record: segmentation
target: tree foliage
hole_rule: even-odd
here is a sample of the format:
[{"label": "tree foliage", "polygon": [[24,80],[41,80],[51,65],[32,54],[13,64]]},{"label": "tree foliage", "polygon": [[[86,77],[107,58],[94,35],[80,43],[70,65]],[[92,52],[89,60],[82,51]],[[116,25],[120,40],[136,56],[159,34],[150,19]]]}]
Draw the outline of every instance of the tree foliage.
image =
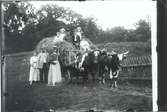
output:
[{"label": "tree foliage", "polygon": [[99,35],[98,42],[98,43],[103,41],[104,42],[119,42],[140,41],[147,42],[145,41],[150,41],[151,39],[151,28],[149,24],[149,23],[144,20],[140,20],[136,23],[135,28],[136,29],[126,29],[123,27],[116,27],[109,29],[105,31],[101,30]]},{"label": "tree foliage", "polygon": [[60,28],[64,27],[71,36],[73,36],[74,29],[78,26],[79,26],[83,29],[84,35],[95,43],[112,42],[116,42],[137,41],[149,41],[151,37],[151,32],[149,23],[144,20],[140,20],[136,25],[136,29],[125,29],[124,27],[120,27],[120,26],[109,29],[105,31],[101,29],[97,26],[95,18],[89,17],[90,18],[85,18],[81,15],[75,12],[68,8],[60,7],[56,5],[53,4],[44,6],[36,12],[34,7],[30,4],[27,2],[10,2],[4,4],[4,13],[5,19],[4,17],[5,22],[4,24],[5,28],[6,44],[6,51],[8,52],[12,52],[29,51],[33,50],[39,41],[40,41],[44,38],[49,37],[56,35],[56,32],[58,32]]},{"label": "tree foliage", "polygon": [[4,2],[4,22],[6,41],[6,50],[13,52],[16,52],[22,49],[19,48],[22,47],[21,44],[22,43],[27,41],[27,39],[23,39],[24,35],[22,34],[24,34],[23,30],[25,27],[26,26],[34,22],[35,15],[34,13],[34,9],[32,5],[28,3],[14,2],[9,2],[11,3]]}]

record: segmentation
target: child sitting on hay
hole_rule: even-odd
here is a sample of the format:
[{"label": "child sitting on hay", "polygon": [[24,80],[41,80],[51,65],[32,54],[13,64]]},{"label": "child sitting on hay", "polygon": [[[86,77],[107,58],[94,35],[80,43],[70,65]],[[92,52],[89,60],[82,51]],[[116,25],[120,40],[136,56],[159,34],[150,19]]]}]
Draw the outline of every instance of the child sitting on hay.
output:
[{"label": "child sitting on hay", "polygon": [[54,38],[54,42],[62,41],[66,39],[65,38],[67,35],[66,30],[63,28],[62,28],[58,31],[60,32],[57,32],[56,36]]}]

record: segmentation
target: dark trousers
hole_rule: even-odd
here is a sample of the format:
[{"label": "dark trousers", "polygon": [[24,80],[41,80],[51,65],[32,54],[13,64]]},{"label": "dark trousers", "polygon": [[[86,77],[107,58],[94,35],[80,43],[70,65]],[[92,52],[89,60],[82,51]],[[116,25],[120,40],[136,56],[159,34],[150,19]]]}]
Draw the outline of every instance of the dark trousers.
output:
[{"label": "dark trousers", "polygon": [[73,43],[77,49],[80,49],[80,42],[75,42]]},{"label": "dark trousers", "polygon": [[44,63],[42,69],[40,69],[40,81],[46,83],[48,82],[48,73],[49,67],[47,63]]}]

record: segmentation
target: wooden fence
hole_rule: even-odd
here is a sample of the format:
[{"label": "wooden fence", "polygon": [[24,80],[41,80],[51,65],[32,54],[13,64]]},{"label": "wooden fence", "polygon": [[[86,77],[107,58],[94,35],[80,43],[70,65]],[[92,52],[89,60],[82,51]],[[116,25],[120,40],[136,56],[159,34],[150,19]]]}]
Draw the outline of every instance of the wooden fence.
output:
[{"label": "wooden fence", "polygon": [[146,56],[132,57],[127,57],[127,59],[126,59],[121,63],[122,67],[121,76],[122,78],[135,79],[139,79],[144,80],[142,79],[147,79],[151,80],[152,78],[152,60],[150,55]]}]

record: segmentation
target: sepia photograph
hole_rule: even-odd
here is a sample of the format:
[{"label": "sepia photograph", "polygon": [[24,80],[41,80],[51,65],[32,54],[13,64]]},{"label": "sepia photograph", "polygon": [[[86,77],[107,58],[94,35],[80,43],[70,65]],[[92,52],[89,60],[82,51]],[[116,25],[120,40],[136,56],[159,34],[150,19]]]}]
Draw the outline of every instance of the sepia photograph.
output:
[{"label": "sepia photograph", "polygon": [[126,112],[149,111],[157,111],[157,92],[156,47],[156,1],[146,0],[141,1],[137,0],[132,1],[128,0],[112,1],[86,1],[82,2],[74,1],[16,1],[1,2],[1,22],[3,25],[1,29],[2,35],[2,48],[3,58],[1,63],[2,67],[1,86],[3,95],[1,108],[6,112],[109,112],[122,111]]}]

